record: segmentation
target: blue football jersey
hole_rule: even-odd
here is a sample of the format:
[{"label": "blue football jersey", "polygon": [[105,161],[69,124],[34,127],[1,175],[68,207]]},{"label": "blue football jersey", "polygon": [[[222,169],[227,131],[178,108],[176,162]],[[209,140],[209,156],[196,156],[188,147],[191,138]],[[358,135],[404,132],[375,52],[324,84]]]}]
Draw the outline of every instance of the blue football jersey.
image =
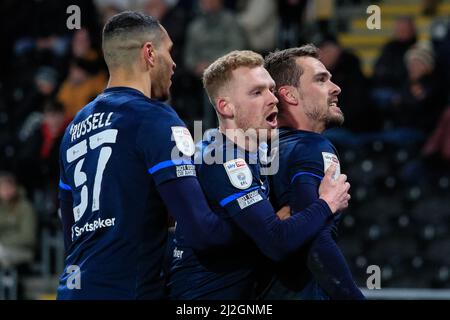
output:
[{"label": "blue football jersey", "polygon": [[[183,224],[177,224],[175,236],[169,286],[171,298],[179,299],[248,299],[252,296],[255,284],[255,273],[262,257],[254,242],[240,229],[236,226],[236,239],[226,247],[217,248],[206,252],[195,252],[183,242]],[[256,153],[250,153],[238,147],[217,130],[209,130],[204,141],[200,145],[195,160],[198,178],[212,210],[224,219],[232,221],[234,216],[242,214],[242,210],[248,208],[261,201],[267,200],[269,191],[268,180],[260,174],[260,164]]]},{"label": "blue football jersey", "polygon": [[338,154],[336,149],[331,142],[322,135],[313,132],[284,128],[280,128],[279,133],[279,170],[275,175],[270,176],[271,190],[271,201],[277,211],[285,205],[290,204],[293,196],[291,187],[292,183],[295,179],[302,179],[302,181],[316,185],[318,187],[322,178],[324,177],[326,169],[333,163],[337,166],[335,176],[340,175],[340,170]]},{"label": "blue football jersey", "polygon": [[[321,181],[325,174],[325,172],[331,164],[337,165],[335,177],[340,174],[340,170],[338,154],[332,143],[322,135],[314,132],[298,130],[289,128],[279,128],[279,170],[275,175],[269,176],[270,184],[270,199],[275,209],[278,210],[284,206],[288,205],[297,212],[303,209],[319,197],[318,190]],[[303,296],[298,293],[306,287],[312,276],[306,265],[306,261],[308,254],[308,244],[290,258],[276,265],[277,274],[277,278],[279,282],[275,283],[276,291],[286,298],[297,298]],[[300,179],[302,183],[313,185],[317,190],[317,194],[310,198],[310,203],[304,203],[304,208],[294,204],[298,196],[294,191],[292,187],[293,183],[296,179]],[[276,298],[276,293],[269,297]]]},{"label": "blue football jersey", "polygon": [[58,299],[160,299],[165,297],[162,267],[167,236],[168,216],[156,187],[169,180],[195,175],[195,169],[191,157],[195,150],[191,135],[173,109],[166,104],[150,99],[135,89],[124,87],[113,87],[107,89],[78,113],[66,130],[61,146],[60,160],[61,166],[60,196],[62,200],[73,201],[73,224],[71,228],[70,243],[67,249],[64,273],[61,277],[58,292]]}]

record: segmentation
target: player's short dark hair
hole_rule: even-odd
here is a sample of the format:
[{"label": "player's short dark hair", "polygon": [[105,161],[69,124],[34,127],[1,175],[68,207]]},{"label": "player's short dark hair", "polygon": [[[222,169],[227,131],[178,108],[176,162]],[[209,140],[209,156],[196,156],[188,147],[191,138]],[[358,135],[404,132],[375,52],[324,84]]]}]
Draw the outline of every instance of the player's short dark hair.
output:
[{"label": "player's short dark hair", "polygon": [[124,33],[127,34],[134,31],[146,31],[152,33],[161,31],[160,25],[157,19],[139,12],[129,11],[125,11],[111,17],[106,23],[103,30],[103,37],[104,39]]},{"label": "player's short dark hair", "polygon": [[163,30],[158,20],[152,17],[139,12],[129,11],[124,11],[110,18],[106,23],[103,29],[102,41],[104,56],[108,67],[113,67],[118,65],[122,65],[127,62],[134,61],[129,57],[133,54],[133,49],[139,49],[146,41],[151,42],[157,48],[163,36]]},{"label": "player's short dark hair", "polygon": [[284,85],[288,85],[298,87],[300,78],[304,71],[296,62],[296,59],[300,57],[312,57],[318,59],[318,49],[312,44],[308,44],[300,47],[292,48],[287,49],[270,53],[266,56],[264,65],[275,82],[277,89]]}]

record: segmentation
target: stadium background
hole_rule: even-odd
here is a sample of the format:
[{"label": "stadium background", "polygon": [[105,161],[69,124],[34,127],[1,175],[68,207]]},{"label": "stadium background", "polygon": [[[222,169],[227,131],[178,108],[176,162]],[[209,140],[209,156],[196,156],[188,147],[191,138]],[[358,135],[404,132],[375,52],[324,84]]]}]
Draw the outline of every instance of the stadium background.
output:
[{"label": "stadium background", "polygon": [[[63,245],[57,209],[58,145],[65,126],[76,111],[103,90],[107,80],[107,72],[100,52],[101,26],[109,16],[126,9],[141,10],[160,19],[175,43],[173,54],[177,67],[173,81],[171,103],[192,130],[194,120],[203,120],[203,128],[214,126],[214,115],[203,94],[199,76],[206,65],[217,57],[233,49],[251,49],[262,53],[312,42],[321,48],[323,61],[342,90],[340,104],[346,116],[345,126],[325,133],[336,145],[340,153],[342,170],[348,174],[352,187],[352,200],[340,227],[339,243],[361,288],[366,289],[367,266],[380,266],[382,290],[364,291],[371,298],[450,298],[450,93],[450,34],[449,30],[450,0],[386,0],[382,1],[348,0],[121,0],[75,1],[59,0],[23,1],[3,0],[0,4],[0,30],[2,45],[0,59],[0,190],[11,187],[11,175],[15,175],[18,185],[17,201],[8,202],[0,191],[0,248],[13,242],[27,254],[16,264],[0,266],[0,299],[53,299],[63,263]],[[69,30],[65,23],[70,16],[65,9],[74,3],[81,8],[81,30]],[[366,23],[371,14],[365,11],[372,4],[380,7],[381,29],[369,29]],[[19,208],[21,219],[14,225],[3,219],[7,211]]]}]

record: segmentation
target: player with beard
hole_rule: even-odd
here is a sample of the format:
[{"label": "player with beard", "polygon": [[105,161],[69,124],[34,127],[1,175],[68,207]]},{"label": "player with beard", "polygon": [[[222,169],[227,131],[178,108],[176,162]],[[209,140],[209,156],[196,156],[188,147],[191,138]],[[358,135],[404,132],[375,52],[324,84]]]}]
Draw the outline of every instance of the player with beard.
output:
[{"label": "player with beard", "polygon": [[[269,54],[265,60],[265,66],[276,83],[276,93],[279,100],[278,126],[280,131],[279,139],[279,171],[270,177],[271,201],[276,210],[288,205],[292,212],[299,212],[318,199],[318,188],[326,170],[332,164],[337,165],[336,176],[340,173],[339,159],[337,151],[331,142],[321,134],[325,129],[343,124],[344,116],[338,105],[339,87],[331,81],[331,74],[318,59],[317,49],[312,45],[306,45],[298,48],[291,48]],[[327,222],[327,224],[311,242],[287,259],[276,266],[276,276],[268,290],[267,299],[363,299],[364,297],[354,282],[345,260],[334,238],[337,225],[337,216]]]},{"label": "player with beard", "polygon": [[193,249],[184,240],[185,230],[190,228],[181,221],[177,223],[175,235],[175,245],[169,284],[171,297],[175,299],[249,299],[255,297],[256,274],[259,268],[265,269],[260,252],[274,260],[278,260],[297,250],[316,235],[332,217],[334,212],[347,206],[348,191],[349,185],[344,174],[332,184],[334,171],[329,169],[319,189],[317,198],[297,214],[285,220],[280,220],[269,201],[269,186],[266,176],[261,175],[260,164],[257,151],[260,136],[277,128],[277,99],[274,94],[275,83],[263,66],[264,61],[261,55],[251,51],[233,51],[212,63],[204,72],[203,81],[205,88],[218,116],[219,128],[211,130],[202,142],[201,147],[196,159],[198,178],[211,207],[220,217],[236,226],[235,240],[222,248],[201,252]]}]

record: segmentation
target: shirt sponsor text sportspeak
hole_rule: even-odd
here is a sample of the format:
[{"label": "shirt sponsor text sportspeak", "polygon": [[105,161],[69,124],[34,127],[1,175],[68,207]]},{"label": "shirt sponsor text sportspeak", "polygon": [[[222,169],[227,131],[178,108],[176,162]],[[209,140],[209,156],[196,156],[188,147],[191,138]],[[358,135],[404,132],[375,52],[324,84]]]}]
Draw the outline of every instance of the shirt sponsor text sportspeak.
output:
[{"label": "shirt sponsor text sportspeak", "polygon": [[97,218],[99,219],[95,220],[91,223],[87,223],[83,226],[81,227],[74,226],[73,231],[74,235],[77,237],[81,236],[84,232],[92,232],[98,229],[114,226],[115,220],[117,218],[111,218],[105,219]]}]

